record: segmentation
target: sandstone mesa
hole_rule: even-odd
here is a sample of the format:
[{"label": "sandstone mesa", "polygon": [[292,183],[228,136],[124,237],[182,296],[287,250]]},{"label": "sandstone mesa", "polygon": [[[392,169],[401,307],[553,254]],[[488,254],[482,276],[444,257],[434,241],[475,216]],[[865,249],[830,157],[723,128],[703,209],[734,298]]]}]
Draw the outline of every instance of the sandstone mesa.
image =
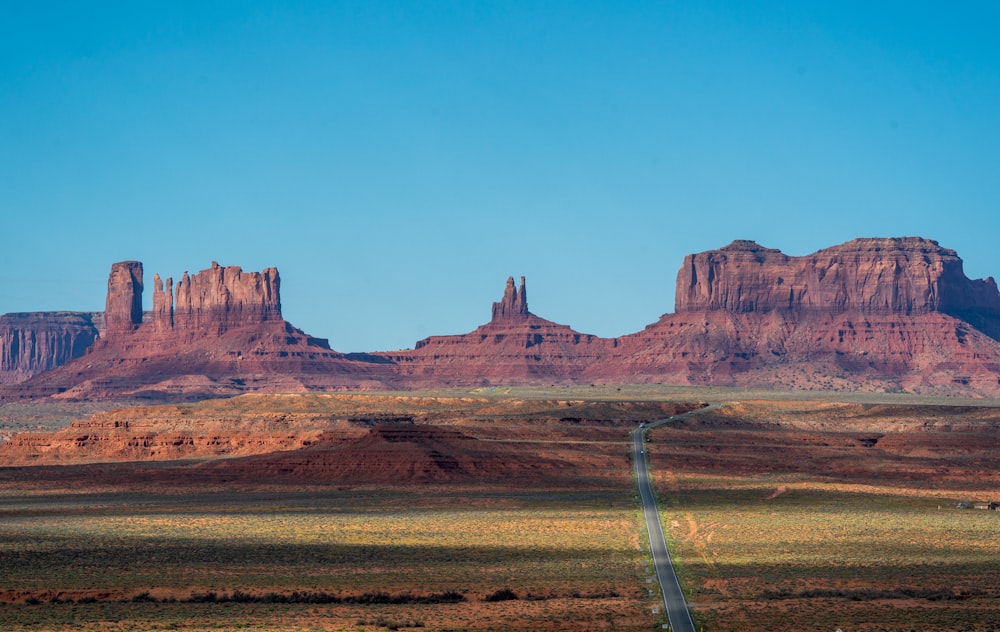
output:
[{"label": "sandstone mesa", "polygon": [[427,337],[405,351],[342,355],[282,319],[277,269],[246,273],[237,266],[213,266],[175,282],[153,275],[153,311],[142,314],[143,268],[136,260],[112,265],[104,315],[57,312],[0,316],[0,378],[5,399],[22,397],[194,399],[247,392],[588,383],[670,383],[784,388],[911,392],[1000,397],[1000,293],[994,279],[968,280],[957,253],[925,238],[860,238],[798,258],[746,241],[687,256],[678,274],[675,309],[642,331],[610,339],[582,333],[532,314],[528,307],[525,279],[508,278],[501,300],[493,304],[491,320],[469,333]]}]

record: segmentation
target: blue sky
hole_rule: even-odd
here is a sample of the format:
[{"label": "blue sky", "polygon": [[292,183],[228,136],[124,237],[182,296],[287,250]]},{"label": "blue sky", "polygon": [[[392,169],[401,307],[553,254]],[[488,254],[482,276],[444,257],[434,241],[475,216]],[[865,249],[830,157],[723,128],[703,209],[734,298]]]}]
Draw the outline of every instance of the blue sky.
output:
[{"label": "blue sky", "polygon": [[149,288],[153,272],[175,277],[219,263],[254,270],[276,265],[281,273],[283,313],[290,322],[343,351],[404,349],[427,335],[467,332],[486,321],[508,275],[526,275],[532,312],[588,333],[614,337],[639,330],[673,308],[674,279],[684,255],[748,238],[798,256],[860,236],[925,236],[959,252],[969,277],[999,276],[1000,130],[1000,6],[995,3],[849,2],[174,2],[6,3],[0,23],[0,312],[102,309],[109,265],[124,259],[143,260]]}]

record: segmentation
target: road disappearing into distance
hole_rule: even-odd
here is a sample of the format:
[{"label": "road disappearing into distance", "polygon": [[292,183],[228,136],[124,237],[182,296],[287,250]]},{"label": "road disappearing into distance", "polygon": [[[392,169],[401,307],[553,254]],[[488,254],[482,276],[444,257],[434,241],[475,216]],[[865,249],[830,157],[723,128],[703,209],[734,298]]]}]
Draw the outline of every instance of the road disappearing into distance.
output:
[{"label": "road disappearing into distance", "polygon": [[643,512],[649,538],[651,556],[663,597],[665,610],[672,632],[697,632],[694,624],[675,571],[666,543],[655,500],[649,480],[647,457],[645,447],[645,435],[648,430],[673,421],[718,407],[713,405],[640,426],[632,432],[633,444],[633,456]]}]

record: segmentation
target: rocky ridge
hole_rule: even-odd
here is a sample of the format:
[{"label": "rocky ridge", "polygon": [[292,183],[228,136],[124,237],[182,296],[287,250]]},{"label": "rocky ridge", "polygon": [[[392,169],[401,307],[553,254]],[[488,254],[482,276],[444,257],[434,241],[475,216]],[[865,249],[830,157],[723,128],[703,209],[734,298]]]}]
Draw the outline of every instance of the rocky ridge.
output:
[{"label": "rocky ridge", "polygon": [[159,274],[154,274],[154,283],[152,325],[158,331],[171,331],[190,335],[206,333],[219,335],[233,328],[282,319],[279,294],[280,280],[277,269],[272,267],[259,272],[243,272],[239,266],[221,266],[214,260],[210,268],[191,275],[185,272],[177,284],[175,294],[171,277],[166,278],[166,290]]}]

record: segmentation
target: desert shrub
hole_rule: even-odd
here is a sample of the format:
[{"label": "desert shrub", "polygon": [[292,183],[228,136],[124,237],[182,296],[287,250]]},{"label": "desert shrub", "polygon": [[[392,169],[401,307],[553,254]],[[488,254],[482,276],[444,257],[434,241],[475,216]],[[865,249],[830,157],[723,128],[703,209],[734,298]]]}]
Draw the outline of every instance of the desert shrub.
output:
[{"label": "desert shrub", "polygon": [[482,601],[491,602],[497,602],[515,600],[519,599],[518,595],[509,588],[502,588],[484,597]]},{"label": "desert shrub", "polygon": [[214,603],[219,601],[217,593],[213,592],[208,592],[206,593],[199,593],[193,594],[184,601],[189,603]]},{"label": "desert shrub", "polygon": [[415,603],[426,604],[457,603],[461,603],[467,601],[464,595],[454,590],[441,593],[433,593],[433,594],[417,598]]},{"label": "desert shrub", "polygon": [[360,619],[356,621],[356,625],[361,626],[372,626],[383,627],[390,630],[398,630],[402,628],[423,628],[425,624],[421,621],[412,620],[396,621],[392,621],[384,617],[380,617],[373,620]]}]

